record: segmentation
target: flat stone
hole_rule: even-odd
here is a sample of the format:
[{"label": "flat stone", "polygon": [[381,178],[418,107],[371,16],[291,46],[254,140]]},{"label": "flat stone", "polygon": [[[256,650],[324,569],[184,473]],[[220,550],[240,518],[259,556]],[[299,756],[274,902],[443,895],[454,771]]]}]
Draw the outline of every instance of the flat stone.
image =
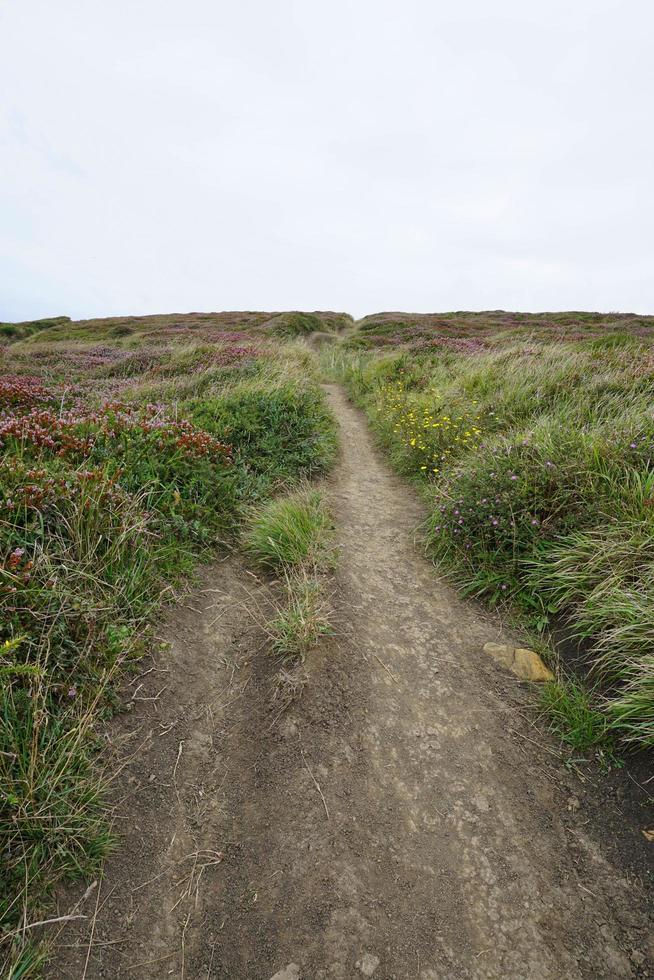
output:
[{"label": "flat stone", "polygon": [[296,963],[292,963],[287,966],[275,974],[270,980],[299,980],[300,976],[300,968]]},{"label": "flat stone", "polygon": [[360,960],[356,961],[356,967],[365,977],[371,977],[378,966],[380,962],[378,957],[369,953],[365,953]]},{"label": "flat stone", "polygon": [[493,642],[487,642],[483,648],[484,652],[491,655],[493,659],[511,669],[514,661],[514,648],[506,645]]},{"label": "flat stone", "polygon": [[543,682],[555,680],[555,676],[552,671],[547,668],[540,657],[536,652],[526,648],[516,648],[515,655],[514,667],[512,668],[517,675],[534,682]]},{"label": "flat stone", "polygon": [[517,676],[522,679],[534,682],[540,682],[551,681],[555,679],[554,674],[547,668],[538,654],[527,648],[515,648],[508,645],[491,642],[484,644],[483,651],[505,666]]}]

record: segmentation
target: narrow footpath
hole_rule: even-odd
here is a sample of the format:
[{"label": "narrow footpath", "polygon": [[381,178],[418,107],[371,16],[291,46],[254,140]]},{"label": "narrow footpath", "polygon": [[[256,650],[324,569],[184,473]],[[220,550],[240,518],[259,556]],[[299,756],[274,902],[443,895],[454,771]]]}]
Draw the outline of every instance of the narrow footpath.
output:
[{"label": "narrow footpath", "polygon": [[[168,616],[159,633],[171,645],[142,669],[151,671],[134,684],[134,709],[114,722],[111,744],[128,761],[117,782],[119,847],[107,863],[104,879],[79,908],[89,917],[63,931],[49,976],[58,980],[185,977],[189,980],[482,980],[609,980],[654,976],[651,924],[642,873],[620,861],[612,829],[620,825],[620,811],[609,795],[599,809],[594,788],[563,768],[555,745],[536,725],[529,688],[483,654],[483,644],[505,638],[497,621],[459,598],[415,548],[414,533],[424,515],[421,502],[376,453],[364,419],[338,387],[328,387],[329,398],[341,428],[341,458],[327,486],[338,529],[340,555],[334,591],[337,631],[307,664],[307,686],[285,712],[275,699],[274,670],[258,623],[269,600],[267,588],[233,559],[208,570],[202,586]],[[67,913],[87,884],[60,899],[60,913]]]}]

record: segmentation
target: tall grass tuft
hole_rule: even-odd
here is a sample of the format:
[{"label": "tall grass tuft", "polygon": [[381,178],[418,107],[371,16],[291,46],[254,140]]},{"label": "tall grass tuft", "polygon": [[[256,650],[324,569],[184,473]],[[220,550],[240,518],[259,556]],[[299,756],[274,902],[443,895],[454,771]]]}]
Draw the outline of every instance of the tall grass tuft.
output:
[{"label": "tall grass tuft", "polygon": [[247,553],[261,566],[278,571],[306,564],[325,565],[333,555],[333,521],[319,491],[309,488],[304,488],[296,492],[274,500],[255,511],[249,520],[244,536],[244,546]]},{"label": "tall grass tuft", "polygon": [[327,604],[322,596],[320,584],[315,577],[304,569],[285,575],[287,602],[268,625],[272,652],[280,657],[302,663],[311,649],[316,646],[321,637],[332,633]]}]

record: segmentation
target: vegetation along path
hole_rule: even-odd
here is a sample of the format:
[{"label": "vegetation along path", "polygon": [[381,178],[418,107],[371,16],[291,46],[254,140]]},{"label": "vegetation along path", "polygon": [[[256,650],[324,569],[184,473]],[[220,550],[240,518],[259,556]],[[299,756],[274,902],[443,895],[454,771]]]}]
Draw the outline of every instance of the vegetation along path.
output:
[{"label": "vegetation along path", "polygon": [[52,977],[176,977],[263,980],[348,980],[359,977],[435,980],[467,978],[610,978],[652,976],[646,898],[637,876],[617,864],[614,833],[620,815],[609,800],[598,819],[592,792],[559,765],[556,753],[532,724],[526,687],[482,653],[485,642],[501,639],[499,626],[442,584],[414,546],[413,532],[423,516],[420,502],[377,456],[362,416],[335,386],[327,391],[341,428],[342,451],[329,489],[341,547],[336,582],[337,635],[328,639],[310,664],[305,692],[283,713],[271,701],[272,669],[255,622],[251,629],[244,611],[266,603],[266,587],[231,561],[212,569],[204,585],[162,627],[172,649],[141,682],[136,709],[118,722],[129,745],[142,744],[120,779],[125,794],[123,838],[99,888],[86,901],[88,917],[76,935],[72,924],[50,969]]}]

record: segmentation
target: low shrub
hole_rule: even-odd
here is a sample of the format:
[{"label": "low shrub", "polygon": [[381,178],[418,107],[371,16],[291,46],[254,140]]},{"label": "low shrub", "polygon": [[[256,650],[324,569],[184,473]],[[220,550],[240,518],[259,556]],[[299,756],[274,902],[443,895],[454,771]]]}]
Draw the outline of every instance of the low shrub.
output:
[{"label": "low shrub", "polygon": [[290,338],[307,335],[313,332],[323,330],[325,325],[319,315],[313,313],[292,312],[280,314],[272,321],[271,328],[273,332],[279,336]]},{"label": "low shrub", "polygon": [[334,459],[336,444],[335,424],[318,386],[290,381],[265,388],[255,381],[228,389],[218,397],[210,395],[201,400],[192,400],[188,406],[192,420],[209,433],[219,433],[228,440],[233,451],[235,463],[255,480],[257,496],[265,496],[275,487],[304,476],[310,476],[325,471]]}]

